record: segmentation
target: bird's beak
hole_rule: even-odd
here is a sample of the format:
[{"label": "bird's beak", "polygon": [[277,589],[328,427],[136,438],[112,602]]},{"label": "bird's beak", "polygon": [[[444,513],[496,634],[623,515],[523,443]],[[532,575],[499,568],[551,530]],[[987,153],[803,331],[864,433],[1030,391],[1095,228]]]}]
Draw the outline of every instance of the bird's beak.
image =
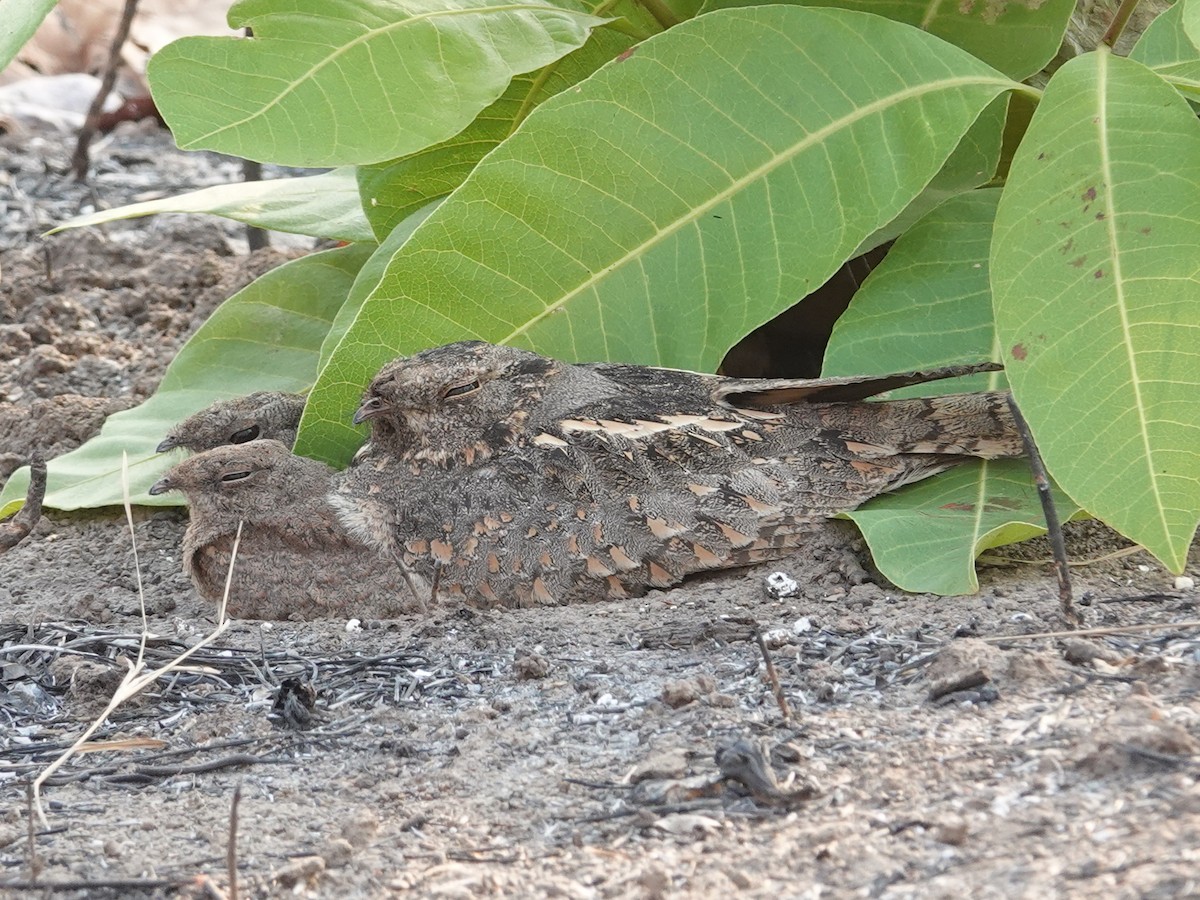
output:
[{"label": "bird's beak", "polygon": [[166,436],[156,447],[156,452],[161,453],[174,449],[179,445],[174,437],[170,436]]},{"label": "bird's beak", "polygon": [[151,495],[156,496],[175,489],[169,477],[163,477],[152,485],[147,492]]},{"label": "bird's beak", "polygon": [[358,425],[367,420],[386,411],[389,407],[387,403],[380,397],[374,396],[365,400],[356,411],[353,416],[352,421],[354,425]]}]

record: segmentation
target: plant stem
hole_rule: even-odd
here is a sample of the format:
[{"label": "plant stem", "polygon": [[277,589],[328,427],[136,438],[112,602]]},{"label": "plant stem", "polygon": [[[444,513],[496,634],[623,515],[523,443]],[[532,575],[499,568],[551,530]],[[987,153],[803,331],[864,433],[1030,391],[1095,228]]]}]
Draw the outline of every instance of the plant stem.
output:
[{"label": "plant stem", "polygon": [[1121,0],[1120,4],[1108,29],[1101,39],[1101,43],[1110,47],[1114,47],[1138,4],[1139,0]]},{"label": "plant stem", "polygon": [[657,20],[664,30],[676,25],[680,24],[681,20],[669,6],[662,0],[639,0],[640,4]]},{"label": "plant stem", "polygon": [[104,103],[114,86],[117,70],[120,64],[120,53],[129,35],[132,19],[136,12],[138,0],[125,0],[121,16],[110,48],[109,57],[102,76],[101,83],[88,111],[84,124],[79,133],[72,159],[72,170],[76,179],[82,182],[87,180],[89,165],[89,151],[90,143],[97,130]]},{"label": "plant stem", "polygon": [[535,77],[513,120],[509,133],[511,135],[521,124],[537,104],[537,96],[557,67],[561,60],[555,60],[542,68]]},{"label": "plant stem", "polygon": [[1081,621],[1074,604],[1065,545],[1060,522],[1051,491],[1048,473],[1028,425],[1012,395],[1008,394],[1008,405],[1024,445],[1041,503],[1054,559],[1059,591],[1060,611],[1068,624],[1078,626]]}]

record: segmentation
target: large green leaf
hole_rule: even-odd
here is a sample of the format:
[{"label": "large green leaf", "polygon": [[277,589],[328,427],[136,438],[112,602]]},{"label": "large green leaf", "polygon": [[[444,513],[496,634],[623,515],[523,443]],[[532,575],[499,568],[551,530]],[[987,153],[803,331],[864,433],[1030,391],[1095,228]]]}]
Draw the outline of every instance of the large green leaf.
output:
[{"label": "large green leaf", "polygon": [[56,4],[57,0],[0,0],[0,70],[4,69],[15,57],[37,30],[39,26]]},{"label": "large green leaf", "polygon": [[[128,452],[131,501],[146,505],[171,505],[181,502],[176,495],[150,497],[145,491],[178,457],[153,451],[170,426],[216,400],[260,390],[304,391],[314,382],[320,346],[358,271],[374,245],[353,245],[300,258],[269,272],[225,302],[187,342],[169,368],[157,392],[140,406],[109,416],[99,435],[79,448],[50,461],[46,506],[65,510],[121,504],[121,453]],[[28,468],[13,474],[0,495],[0,517],[15,512],[23,501],[28,481]]]},{"label": "large green leaf", "polygon": [[461,184],[482,158],[509,135],[531,110],[544,100],[575,84],[630,47],[634,42],[627,36],[608,29],[596,30],[582,48],[534,73],[516,76],[502,96],[485,110],[464,130],[448,140],[396,160],[360,167],[358,173],[363,208],[381,241],[393,227],[433,199],[447,195]]},{"label": "large green leaf", "polygon": [[544,102],[506,142],[491,153],[392,259],[386,276],[335,351],[312,396],[301,445],[316,456],[340,461],[348,451],[329,424],[340,420],[380,364],[399,353],[470,336],[525,346],[568,359],[609,359],[711,370],[735,341],[824,282],[868,235],[896,217],[934,176],[984,107],[1015,84],[974,58],[926,33],[874,16],[844,11],[773,6],[706,14],[656,36],[571,89]]},{"label": "large green leaf", "polygon": [[1200,385],[1200,267],[1200,124],[1182,96],[1141,64],[1099,52],[1072,60],[1053,77],[1016,157],[997,213],[991,263],[997,330],[1012,388],[1032,428],[1051,474],[1072,497],[1101,519],[1151,551],[1174,571],[1181,571],[1200,515],[1200,421],[1196,414]]},{"label": "large green leaf", "polygon": [[[1000,358],[993,321],[988,262],[999,188],[963,193],[939,206],[898,239],[883,262],[871,273],[835,326],[825,358],[823,375],[879,374]],[[861,526],[877,566],[889,579],[908,590],[949,594],[975,591],[974,558],[983,550],[1040,533],[1043,516],[1027,462],[971,464],[914,487],[874,499],[848,516]],[[1001,390],[1008,387],[1002,373],[988,373],[892,391],[891,397],[924,396],[975,390]],[[1078,508],[1059,492],[1061,518],[1069,518]]]},{"label": "large green leaf", "polygon": [[853,255],[860,255],[902,235],[917,221],[950,198],[988,183],[993,179],[999,163],[1011,94],[996,99],[981,113],[937,174],[897,217],[863,241]]},{"label": "large green leaf", "polygon": [[[877,499],[847,515],[862,531],[883,574],[903,590],[948,595],[975,593],[979,588],[973,560],[985,550],[1045,533],[1043,512],[1025,460],[972,461],[947,472]],[[1062,522],[1068,520],[1079,508],[1060,491],[1054,491],[1055,505]]]},{"label": "large green leaf", "polygon": [[47,233],[160,213],[208,213],[262,228],[346,241],[374,241],[374,235],[360,204],[355,171],[351,166],[315,176],[220,185],[161,199],[128,205],[73,218]]},{"label": "large green leaf", "polygon": [[[1076,0],[1046,0],[1042,3],[1001,0],[994,2],[936,2],[932,0],[788,0],[805,6],[842,8],[871,13],[920,28],[964,49],[1015,79],[1023,79],[1039,71],[1053,59],[1058,51]],[[764,0],[706,0],[704,10],[733,8],[758,5]]]},{"label": "large green leaf", "polygon": [[514,74],[535,70],[581,46],[602,18],[536,0],[505,4],[489,0],[241,0],[228,13],[231,28],[251,27],[254,38],[191,37],[172,42],[150,59],[148,75],[155,101],[183,149],[212,149],[248,158],[293,165],[314,166],[372,163],[401,156],[452,137],[502,94]]},{"label": "large green leaf", "polygon": [[[882,263],[872,271],[834,327],[822,367],[823,376],[881,374],[999,358],[994,330],[988,262],[999,189],[987,189],[962,194],[938,206],[898,239]],[[989,373],[897,390],[891,396],[924,396],[974,390],[996,390],[1006,388],[1002,373]]]},{"label": "large green leaf", "polygon": [[[1142,35],[1130,54],[1130,58],[1147,66],[1181,90],[1193,96],[1200,94],[1200,52],[1190,39],[1184,28],[1185,0],[1180,0],[1155,19]],[[1193,10],[1200,9],[1200,5],[1190,0]]]}]

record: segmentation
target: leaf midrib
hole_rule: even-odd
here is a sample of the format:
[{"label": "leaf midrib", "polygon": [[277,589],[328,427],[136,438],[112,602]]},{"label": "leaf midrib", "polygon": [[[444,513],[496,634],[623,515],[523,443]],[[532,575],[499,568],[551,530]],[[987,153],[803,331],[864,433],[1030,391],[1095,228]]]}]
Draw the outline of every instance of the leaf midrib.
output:
[{"label": "leaf midrib", "polygon": [[1122,344],[1126,352],[1130,374],[1130,380],[1143,448],[1143,454],[1160,526],[1167,546],[1171,547],[1171,530],[1166,518],[1166,508],[1153,462],[1153,449],[1151,445],[1146,407],[1142,394],[1137,355],[1132,343],[1131,326],[1122,270],[1120,243],[1116,226],[1117,212],[1113,198],[1115,181],[1113,173],[1108,127],[1107,87],[1111,62],[1110,52],[1100,51],[1097,60],[1097,108],[1096,126],[1105,211],[1105,227],[1112,252],[1111,263],[1115,304],[1120,318]]},{"label": "leaf midrib", "polygon": [[1007,79],[991,77],[954,78],[923,84],[900,91],[856,109],[806,136],[786,152],[778,154],[731,183],[728,187],[656,231],[609,264],[599,269],[573,289],[551,303],[540,313],[527,320],[507,335],[496,341],[507,345],[585,291],[665,239],[701,217],[709,211],[827,137],[875,113],[912,98],[956,87],[993,84],[1010,88],[1013,83]]},{"label": "leaf midrib", "polygon": [[[309,81],[320,71],[360,44],[423,21],[441,18],[450,18],[462,15],[476,15],[518,11],[527,11],[539,13],[554,12],[586,18],[595,18],[587,14],[541,4],[518,4],[439,10],[417,14],[377,29],[371,29],[340,47],[311,67],[303,74],[290,82],[269,102],[247,116],[196,136],[180,148],[186,149],[263,116],[280,104],[301,85]],[[287,40],[262,36],[261,41]]]}]

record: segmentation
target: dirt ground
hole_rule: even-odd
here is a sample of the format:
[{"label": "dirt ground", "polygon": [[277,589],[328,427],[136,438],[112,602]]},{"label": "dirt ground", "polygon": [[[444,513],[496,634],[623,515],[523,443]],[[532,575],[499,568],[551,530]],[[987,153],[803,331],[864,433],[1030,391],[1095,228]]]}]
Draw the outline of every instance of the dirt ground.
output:
[{"label": "dirt ground", "polygon": [[[875,575],[851,526],[834,522],[797,556],[770,567],[707,577],[633,601],[503,612],[446,611],[384,622],[236,623],[181,672],[157,681],[98,729],[92,742],[131,742],[75,756],[45,786],[46,823],[34,823],[32,866],[25,786],[94,720],[136,652],[141,626],[131,535],[119,511],[64,515],[51,510],[29,538],[0,558],[0,896],[36,896],[56,884],[55,897],[219,896],[228,884],[227,852],[237,788],[236,860],[243,896],[428,897],[1171,897],[1200,896],[1200,635],[1196,598],[1144,553],[1106,557],[1127,543],[1094,523],[1072,526],[1068,540],[1081,607],[1090,628],[1157,627],[1102,635],[1037,637],[1062,628],[1044,541],[1007,549],[982,569],[979,595],[953,598],[902,594]],[[173,152],[161,132],[126,125],[96,152],[98,174],[89,188],[60,175],[70,142],[55,135],[6,137],[0,144],[6,211],[0,234],[0,480],[38,447],[57,454],[87,439],[107,414],[147,397],[174,351],[224,296],[297,250],[247,252],[238,228],[170,216],[37,241],[38,231],[92,203],[116,205],[158,190],[179,190],[235,177],[229,160]],[[150,633],[146,659],[155,666],[206,636],[214,615],[178,570],[184,511],[138,511],[134,530]],[[768,595],[765,576],[778,569],[799,582],[795,597]],[[776,668],[786,716],[770,685],[756,628]]]}]

